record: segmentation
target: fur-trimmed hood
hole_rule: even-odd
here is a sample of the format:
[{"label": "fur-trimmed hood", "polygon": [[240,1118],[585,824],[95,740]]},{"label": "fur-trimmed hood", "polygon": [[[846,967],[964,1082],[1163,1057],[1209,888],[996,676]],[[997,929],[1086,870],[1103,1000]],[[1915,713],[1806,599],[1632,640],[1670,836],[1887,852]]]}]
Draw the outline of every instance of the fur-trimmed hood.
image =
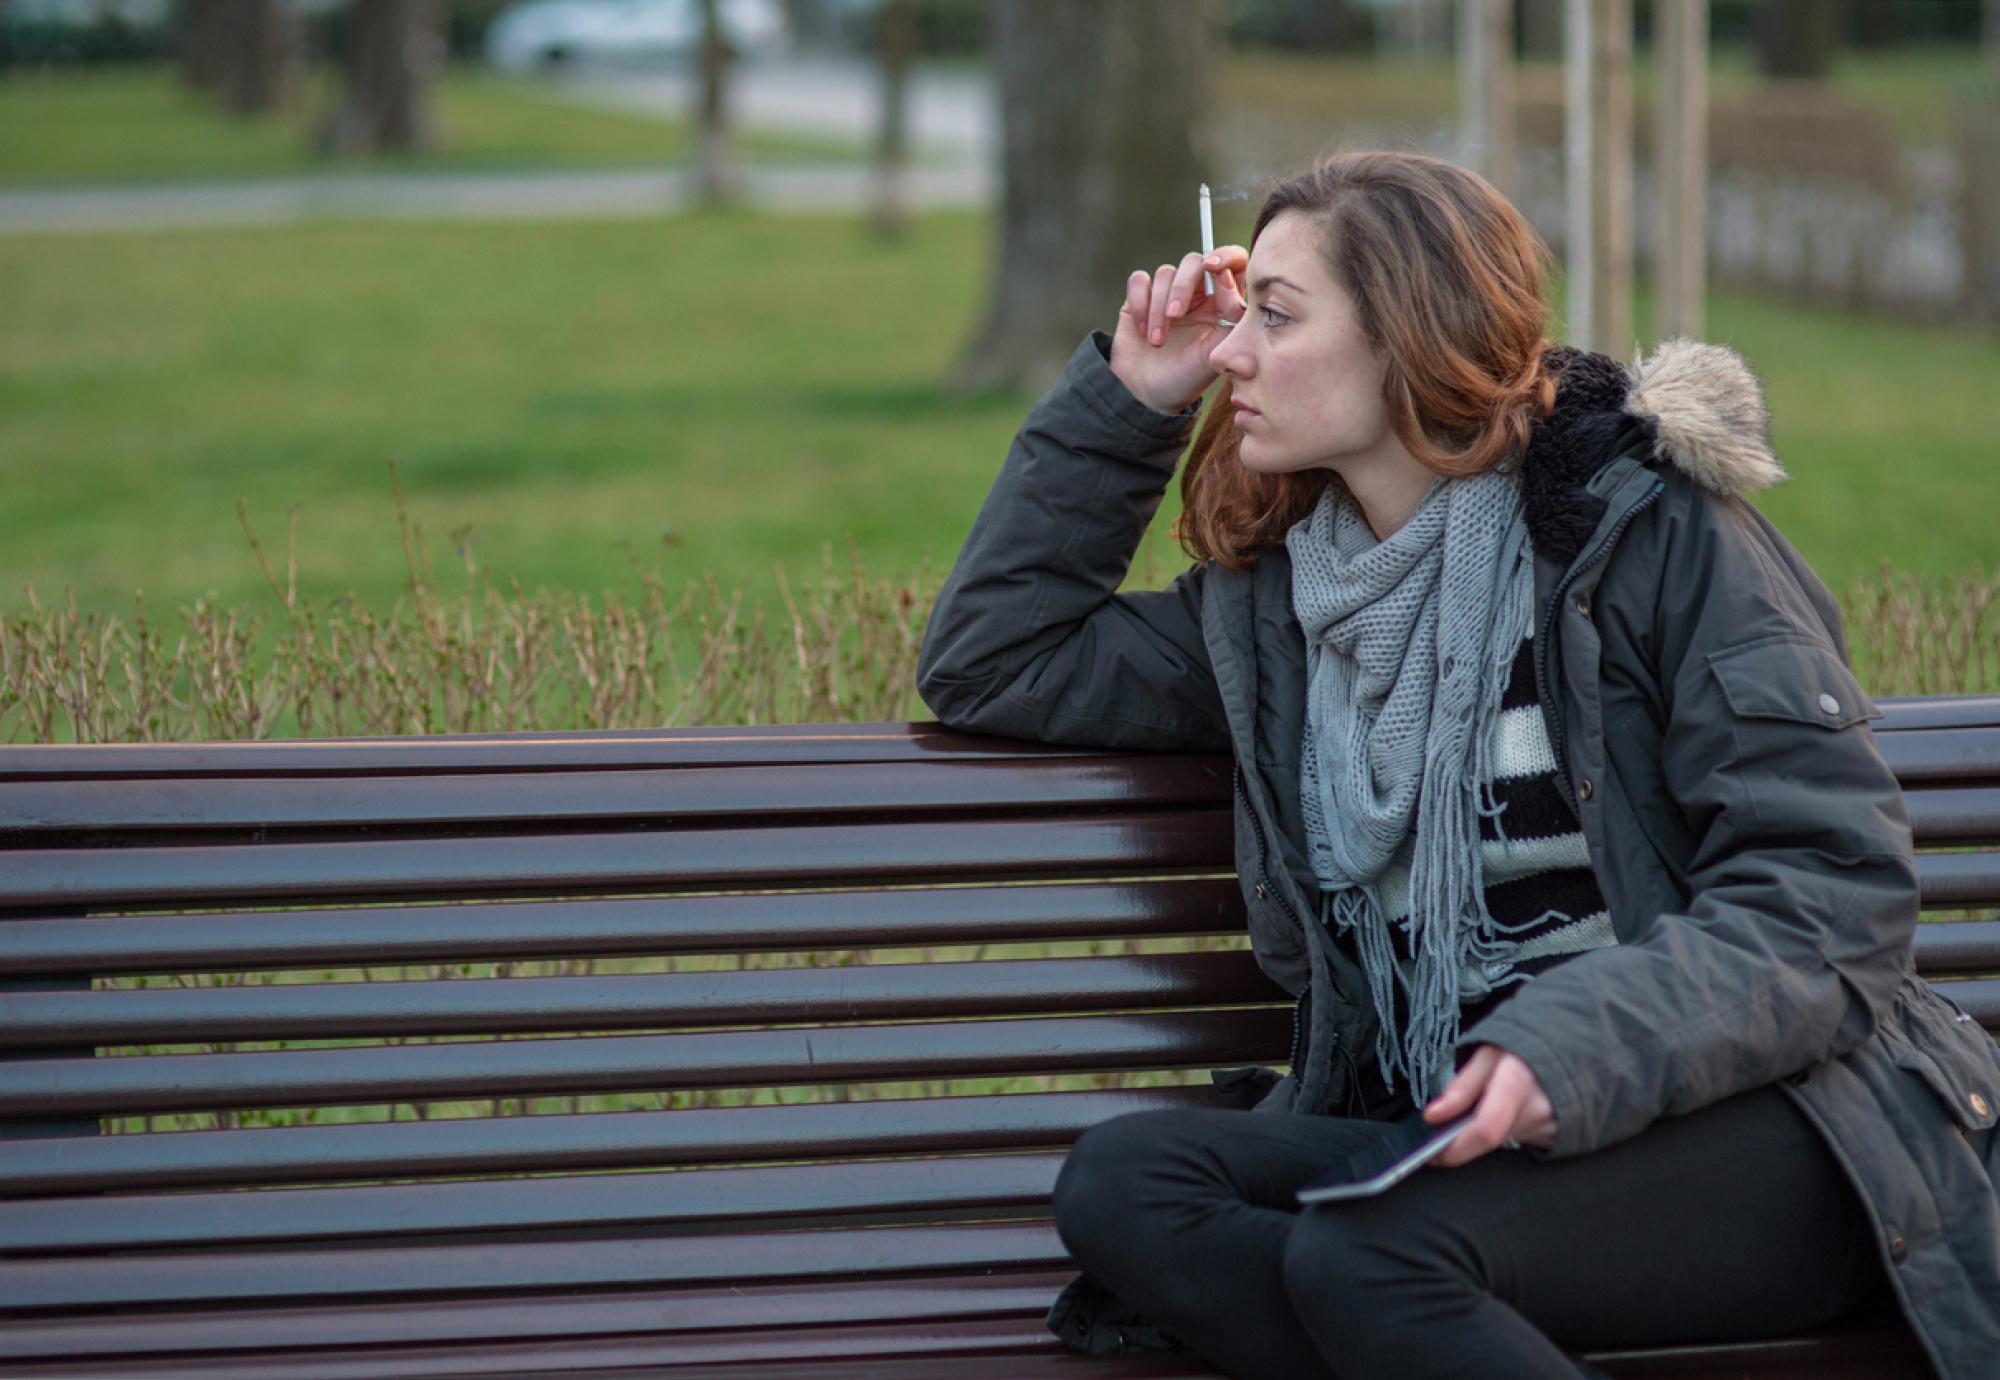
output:
[{"label": "fur-trimmed hood", "polygon": [[1615,456],[1642,446],[1650,466],[1676,468],[1703,488],[1721,495],[1738,495],[1774,485],[1787,477],[1770,449],[1768,412],[1760,382],[1739,354],[1723,346],[1675,338],[1627,368],[1608,356],[1563,347],[1550,350],[1544,358],[1559,380],[1554,411],[1534,432],[1522,463],[1522,483],[1530,538],[1539,553],[1564,565],[1575,558],[1603,515],[1605,501],[1587,491],[1587,482]]}]

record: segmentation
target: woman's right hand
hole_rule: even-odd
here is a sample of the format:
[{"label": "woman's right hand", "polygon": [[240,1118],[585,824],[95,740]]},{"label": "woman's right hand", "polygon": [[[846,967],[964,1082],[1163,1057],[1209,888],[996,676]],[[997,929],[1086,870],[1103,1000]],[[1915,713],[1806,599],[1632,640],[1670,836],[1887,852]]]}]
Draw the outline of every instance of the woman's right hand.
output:
[{"label": "woman's right hand", "polygon": [[[1208,356],[1224,339],[1245,308],[1242,279],[1250,254],[1241,245],[1218,246],[1207,259],[1198,251],[1188,253],[1178,264],[1163,264],[1153,275],[1137,269],[1128,279],[1125,305],[1120,309],[1109,366],[1135,398],[1158,411],[1172,414],[1201,396],[1216,376]],[[1213,274],[1214,295],[1205,291],[1204,272]]]}]

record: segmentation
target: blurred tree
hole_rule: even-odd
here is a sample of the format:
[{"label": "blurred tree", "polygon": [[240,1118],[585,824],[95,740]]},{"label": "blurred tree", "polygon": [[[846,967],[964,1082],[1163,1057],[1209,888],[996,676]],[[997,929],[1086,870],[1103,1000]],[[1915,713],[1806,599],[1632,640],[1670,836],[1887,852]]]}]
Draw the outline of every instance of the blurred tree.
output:
[{"label": "blurred tree", "polygon": [[182,79],[190,86],[201,91],[219,91],[224,79],[223,49],[220,30],[223,12],[228,0],[180,0],[177,11],[178,55]]},{"label": "blurred tree", "polygon": [[1519,12],[1520,52],[1525,59],[1543,62],[1560,62],[1563,57],[1565,0],[1520,0]]},{"label": "blurred tree", "polygon": [[698,201],[712,205],[738,200],[742,191],[742,166],[727,116],[726,96],[730,66],[736,55],[721,28],[717,0],[701,0],[702,36],[700,53],[701,79],[697,116],[696,183]]},{"label": "blurred tree", "polygon": [[911,213],[908,179],[908,80],[917,45],[916,0],[884,0],[878,37],[882,100],[877,157],[879,187],[876,220],[878,230],[887,237],[898,237],[906,230]]},{"label": "blurred tree", "polygon": [[302,45],[302,25],[295,9],[272,0],[183,0],[179,13],[180,65],[183,78],[193,87],[217,96],[228,110],[248,117],[284,109],[297,93]]},{"label": "blurred tree", "polygon": [[268,114],[289,105],[297,89],[301,48],[301,24],[296,10],[272,0],[228,0],[223,6],[224,16],[222,37],[227,53],[223,94],[228,108],[241,115]]},{"label": "blurred tree", "polygon": [[1044,388],[1087,330],[1112,327],[1129,272],[1152,269],[1198,247],[1197,190],[1202,174],[1196,144],[1210,104],[1211,79],[1222,50],[1221,6],[1213,0],[1187,0],[1164,11],[1146,0],[1001,0],[993,5],[991,38],[1002,120],[1002,200],[992,292],[982,325],[957,368],[960,388]]},{"label": "blurred tree", "polygon": [[318,141],[322,152],[341,155],[394,151],[420,151],[436,148],[442,138],[432,91],[445,54],[444,13],[440,0],[356,0],[347,13],[342,64],[345,79],[342,100],[320,127]]},{"label": "blurred tree", "polygon": [[1755,36],[1759,71],[1769,77],[1793,79],[1821,79],[1830,74],[1841,36],[1841,12],[1838,0],[1766,0],[1755,12]]},{"label": "blurred tree", "polygon": [[1373,10],[1356,5],[1355,0],[1229,0],[1226,24],[1232,43],[1297,51],[1325,51],[1366,48],[1371,40]]},{"label": "blurred tree", "polygon": [[834,46],[841,38],[839,18],[826,0],[784,0],[783,4],[788,26],[795,42],[803,49],[822,49]]}]

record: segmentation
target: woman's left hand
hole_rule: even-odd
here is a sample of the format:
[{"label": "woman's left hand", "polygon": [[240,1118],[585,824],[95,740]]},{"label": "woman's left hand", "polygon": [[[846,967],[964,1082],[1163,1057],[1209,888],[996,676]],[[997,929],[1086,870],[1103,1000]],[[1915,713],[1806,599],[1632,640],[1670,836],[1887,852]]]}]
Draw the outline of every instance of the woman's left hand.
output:
[{"label": "woman's left hand", "polygon": [[1443,1091],[1423,1109],[1424,1121],[1435,1126],[1474,1110],[1474,1121],[1431,1163],[1441,1167],[1457,1167],[1480,1157],[1511,1139],[1522,1145],[1546,1148],[1554,1144],[1556,1121],[1551,1103],[1532,1069],[1521,1058],[1494,1045],[1480,1045]]}]

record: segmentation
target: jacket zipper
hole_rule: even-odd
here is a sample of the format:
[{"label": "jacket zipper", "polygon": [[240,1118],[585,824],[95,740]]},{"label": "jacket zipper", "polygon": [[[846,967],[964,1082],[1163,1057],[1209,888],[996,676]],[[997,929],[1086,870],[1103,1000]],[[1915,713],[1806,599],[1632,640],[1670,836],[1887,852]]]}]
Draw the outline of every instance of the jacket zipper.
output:
[{"label": "jacket zipper", "polygon": [[[1302,943],[1310,944],[1303,923],[1292,910],[1280,891],[1271,885],[1267,868],[1268,842],[1247,791],[1240,764],[1232,763],[1234,787],[1257,840],[1259,899],[1272,899],[1299,933]],[[1287,1063],[1297,1075],[1303,1040],[1302,1010],[1310,992],[1310,980],[1295,999],[1291,1017],[1291,1035]]]},{"label": "jacket zipper", "polygon": [[1574,564],[1552,594],[1537,644],[1535,666],[1537,686],[1549,723],[1554,760],[1557,765],[1556,784],[1573,812],[1580,819],[1580,810],[1568,777],[1565,749],[1566,729],[1560,705],[1549,691],[1548,660],[1551,634],[1566,592],[1574,580],[1606,553],[1633,519],[1656,500],[1666,487],[1664,480],[1656,480],[1654,487],[1627,510],[1604,539],[1586,558]]}]

